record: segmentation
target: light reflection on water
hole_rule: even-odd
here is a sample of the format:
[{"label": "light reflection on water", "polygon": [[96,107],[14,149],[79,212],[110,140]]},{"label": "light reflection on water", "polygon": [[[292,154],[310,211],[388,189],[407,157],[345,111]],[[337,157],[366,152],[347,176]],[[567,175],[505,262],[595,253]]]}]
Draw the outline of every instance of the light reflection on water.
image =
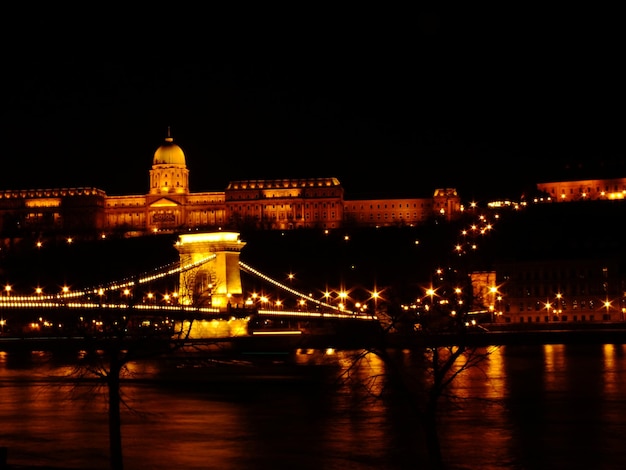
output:
[{"label": "light reflection on water", "polygon": [[[371,357],[352,372],[350,380],[335,388],[336,371],[351,364],[349,354],[324,355],[317,353],[298,358],[302,362],[317,362],[326,366],[314,382],[289,380],[288,374],[266,382],[257,377],[240,380],[228,375],[226,382],[207,380],[184,385],[136,380],[123,384],[123,394],[132,411],[124,410],[122,431],[126,469],[152,468],[221,469],[384,469],[427,468],[423,436],[415,420],[399,400],[378,400],[369,395],[364,385],[379,392],[383,381],[371,381],[384,372],[384,363]],[[622,441],[626,433],[626,348],[622,345],[548,345],[494,348],[487,360],[459,375],[450,388],[454,397],[442,402],[439,428],[446,463],[453,469],[621,468],[626,462]],[[0,446],[8,447],[9,463],[16,465],[37,464],[73,468],[108,469],[108,430],[105,397],[94,393],[91,383],[76,386],[63,379],[51,380],[71,373],[71,358],[40,353],[18,354],[0,353]],[[131,368],[136,379],[159,377],[160,367],[154,363],[139,363]],[[418,359],[403,352],[406,365]]]},{"label": "light reflection on water", "polygon": [[463,463],[465,459],[468,468],[476,468],[472,462],[486,462],[483,468],[556,469],[586,468],[603,469],[623,468],[626,463],[626,451],[620,442],[626,430],[626,365],[624,345],[538,345],[501,347],[493,353],[483,367],[486,379],[481,379],[479,369],[469,371],[453,383],[452,389],[467,397],[487,397],[491,399],[481,404],[474,399],[461,408],[448,408],[440,428],[442,438],[446,443],[448,461]]}]

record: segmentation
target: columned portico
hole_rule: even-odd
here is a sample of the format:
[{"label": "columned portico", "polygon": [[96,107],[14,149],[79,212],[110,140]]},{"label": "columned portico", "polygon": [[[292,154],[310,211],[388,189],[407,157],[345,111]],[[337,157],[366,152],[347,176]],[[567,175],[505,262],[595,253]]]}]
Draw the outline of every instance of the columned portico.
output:
[{"label": "columned portico", "polygon": [[182,305],[208,305],[219,308],[227,308],[228,304],[235,305],[243,305],[243,295],[239,262],[240,251],[246,244],[239,239],[239,232],[219,232],[184,234],[179,236],[176,247],[180,255],[180,266],[187,266],[199,263],[199,265],[190,269],[183,269],[180,274],[179,301]]}]

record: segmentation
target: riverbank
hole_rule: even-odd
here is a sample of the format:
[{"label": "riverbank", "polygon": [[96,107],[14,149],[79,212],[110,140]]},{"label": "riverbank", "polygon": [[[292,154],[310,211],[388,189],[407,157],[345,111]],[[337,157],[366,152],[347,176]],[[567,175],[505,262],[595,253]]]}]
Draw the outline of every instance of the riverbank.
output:
[{"label": "riverbank", "polygon": [[[584,343],[595,344],[613,344],[626,343],[626,322],[600,322],[592,323],[488,323],[475,327],[460,334],[430,334],[425,332],[420,336],[420,341],[426,346],[437,346],[453,344],[465,344],[470,346],[556,344],[580,344]],[[410,340],[399,335],[393,339],[399,344],[405,343]]]},{"label": "riverbank", "polygon": [[[333,349],[342,350],[375,347],[397,347],[404,348],[427,347],[463,344],[472,346],[542,344],[571,344],[588,343],[613,344],[626,343],[626,322],[605,322],[601,323],[586,323],[484,324],[461,333],[455,334],[418,331],[409,334],[370,332],[351,335],[344,331],[344,334],[254,335],[238,337],[189,340],[185,343],[188,349],[207,356],[224,355],[232,356],[256,354],[281,354],[298,349]],[[94,346],[91,340],[80,337],[20,337],[0,336],[0,351],[75,351]]]}]

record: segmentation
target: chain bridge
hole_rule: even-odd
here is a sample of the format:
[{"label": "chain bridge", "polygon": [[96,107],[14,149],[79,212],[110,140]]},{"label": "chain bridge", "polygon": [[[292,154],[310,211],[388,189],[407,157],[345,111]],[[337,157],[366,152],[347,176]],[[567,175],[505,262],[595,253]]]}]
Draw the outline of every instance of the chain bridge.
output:
[{"label": "chain bridge", "polygon": [[[96,327],[106,318],[122,315],[147,328],[161,328],[170,323],[190,323],[191,338],[231,338],[237,336],[270,335],[296,335],[336,327],[360,329],[362,325],[378,325],[376,313],[363,308],[350,308],[344,303],[316,299],[268,276],[239,259],[240,252],[246,243],[241,240],[239,232],[219,232],[180,234],[175,245],[180,259],[165,266],[128,278],[113,280],[105,284],[74,290],[64,288],[57,294],[10,295],[8,290],[0,299],[0,336],[66,336],[73,333],[77,324],[88,322]],[[287,308],[286,302],[274,301],[262,293],[244,293],[242,272],[274,290],[278,290],[292,298],[293,307]],[[177,290],[159,295],[152,293],[151,286],[166,278],[176,279]]]}]

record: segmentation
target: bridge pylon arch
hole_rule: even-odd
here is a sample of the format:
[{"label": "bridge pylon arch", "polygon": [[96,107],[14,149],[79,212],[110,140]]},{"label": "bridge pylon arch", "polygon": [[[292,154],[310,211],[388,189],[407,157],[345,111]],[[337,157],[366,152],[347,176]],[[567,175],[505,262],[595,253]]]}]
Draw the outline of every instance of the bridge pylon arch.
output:
[{"label": "bridge pylon arch", "polygon": [[189,269],[182,269],[180,274],[179,297],[179,303],[183,305],[204,305],[208,303],[213,307],[226,309],[229,305],[236,306],[242,306],[244,302],[239,261],[240,250],[247,244],[239,239],[240,234],[236,232],[220,232],[180,234],[175,246],[180,255],[180,267],[195,266]]}]

